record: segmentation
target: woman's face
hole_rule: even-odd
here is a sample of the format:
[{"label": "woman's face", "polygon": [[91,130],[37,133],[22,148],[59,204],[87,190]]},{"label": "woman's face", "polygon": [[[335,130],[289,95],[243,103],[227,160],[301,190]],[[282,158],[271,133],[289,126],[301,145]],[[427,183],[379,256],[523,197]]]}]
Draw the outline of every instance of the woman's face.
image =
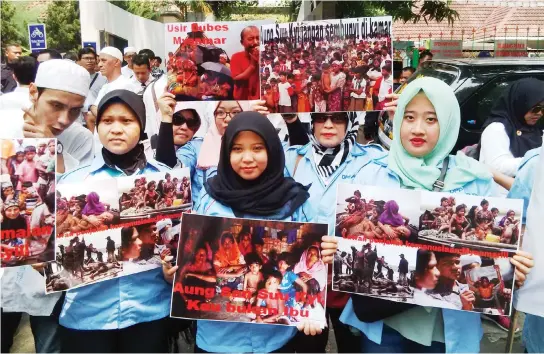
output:
[{"label": "woman's face", "polygon": [[524,117],[526,124],[532,126],[534,125],[543,117],[544,113],[544,102],[541,102],[533,107],[526,113]]},{"label": "woman's face", "polygon": [[313,119],[313,123],[314,135],[321,146],[328,148],[332,148],[338,146],[343,140],[346,134],[347,122],[344,116],[331,114],[332,115],[320,115]]},{"label": "woman's face", "polygon": [[489,203],[486,203],[482,205],[482,209],[485,211],[487,211],[489,207]]},{"label": "woman's face", "polygon": [[139,236],[138,232],[135,227],[134,229],[133,227],[133,233],[132,237],[131,242],[128,248],[124,250],[124,254],[123,255],[124,259],[134,259],[139,258],[141,250],[142,242],[139,238]]},{"label": "woman's face", "polygon": [[440,273],[437,267],[437,262],[436,258],[434,254],[432,254],[428,264],[425,270],[425,272],[421,277],[417,275],[416,283],[417,287],[421,289],[434,289],[439,279]]},{"label": "woman's face", "polygon": [[106,149],[114,154],[121,155],[125,154],[132,150],[138,143],[140,139],[140,132],[141,130],[139,121],[134,113],[125,104],[119,103],[114,103],[107,107],[103,114],[101,119],[97,127],[98,134],[101,142]]},{"label": "woman's face", "polygon": [[15,206],[13,206],[6,209],[5,210],[6,217],[9,219],[15,219],[20,215],[20,211],[19,207]]},{"label": "woman's face", "polygon": [[241,240],[243,245],[246,246],[250,244],[250,239],[249,235],[245,234],[247,235],[242,236],[242,240]]},{"label": "woman's face", "polygon": [[315,248],[311,248],[308,250],[307,257],[307,267],[309,268],[315,264],[319,259],[319,253]]},{"label": "woman's face", "polygon": [[237,101],[221,101],[214,113],[216,126],[220,135],[224,135],[224,133],[229,123],[234,116],[243,111]]},{"label": "woman's face", "polygon": [[440,128],[436,112],[432,104],[424,94],[417,94],[409,103],[406,107],[401,126],[400,133],[401,143],[403,147],[411,156],[421,158],[431,153],[437,144],[440,134]]},{"label": "woman's face", "polygon": [[250,131],[241,131],[234,139],[230,154],[230,161],[232,169],[243,179],[249,181],[254,180],[261,176],[268,164],[268,155],[264,141],[260,135]]},{"label": "woman's face", "polygon": [[200,264],[205,262],[206,258],[206,251],[203,249],[199,249],[196,254],[195,259],[196,263],[198,263]]},{"label": "woman's face", "polygon": [[230,250],[233,244],[233,240],[229,237],[225,237],[222,244],[223,246],[227,251]]},{"label": "woman's face", "polygon": [[14,194],[13,187],[10,186],[10,187],[5,188],[3,191],[3,194],[6,198],[9,194],[10,195]]},{"label": "woman's face", "polygon": [[457,215],[461,217],[465,215],[466,210],[463,208],[461,208],[457,213]]}]

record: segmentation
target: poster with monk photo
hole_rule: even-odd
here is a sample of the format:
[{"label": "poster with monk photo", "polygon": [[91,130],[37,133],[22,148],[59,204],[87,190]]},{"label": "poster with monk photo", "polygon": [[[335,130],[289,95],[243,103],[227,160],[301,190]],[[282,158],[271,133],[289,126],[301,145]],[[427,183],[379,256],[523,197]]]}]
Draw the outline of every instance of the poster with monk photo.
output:
[{"label": "poster with monk photo", "polygon": [[171,317],[261,324],[294,325],[306,319],[326,324],[325,314],[326,302],[327,267],[321,259],[320,244],[321,237],[327,234],[327,224],[322,224],[216,217],[193,214],[183,214],[181,234],[177,260],[178,270],[175,275],[172,299]]},{"label": "poster with monk photo", "polygon": [[392,93],[393,85],[392,58],[393,54],[391,38],[392,32],[392,17],[388,16],[270,24],[261,26],[261,95],[272,113],[363,111],[383,110],[387,94]]},{"label": "poster with monk photo", "polygon": [[55,197],[56,185],[55,181],[56,163],[56,151],[57,143],[56,139],[2,139],[0,143],[1,152],[0,169],[0,185],[1,189],[0,204],[0,229],[1,237],[0,260],[1,267],[14,267],[52,261],[55,257],[54,253],[55,245],[54,229],[55,225]]},{"label": "poster with monk photo", "polygon": [[514,286],[514,270],[508,258],[499,256],[495,258],[471,254],[465,250],[458,252],[453,248],[443,248],[444,252],[435,251],[433,247],[422,245],[418,247],[387,243],[380,239],[364,240],[340,238],[337,251],[333,263],[333,290],[378,298],[385,300],[422,306],[477,312],[493,315],[509,316],[511,312],[511,302]]},{"label": "poster with monk photo", "polygon": [[204,22],[170,23],[165,25],[165,46],[168,83],[168,91],[176,96],[176,100],[181,101],[255,100],[260,98],[259,75],[259,65],[260,25],[272,21],[259,21],[241,22]]}]

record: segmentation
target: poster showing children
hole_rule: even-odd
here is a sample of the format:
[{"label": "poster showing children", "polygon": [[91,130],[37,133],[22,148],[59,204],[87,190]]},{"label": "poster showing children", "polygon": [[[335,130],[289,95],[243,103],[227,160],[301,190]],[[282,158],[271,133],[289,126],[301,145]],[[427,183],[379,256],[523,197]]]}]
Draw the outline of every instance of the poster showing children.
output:
[{"label": "poster showing children", "polygon": [[55,216],[55,203],[56,139],[6,139],[0,141],[1,152],[0,171],[0,186],[1,190],[0,207],[0,229],[1,237],[0,260],[1,267],[14,267],[50,261],[54,260],[55,240],[54,236]]},{"label": "poster showing children", "polygon": [[181,169],[177,169],[164,173],[155,173],[143,175],[135,175],[127,177],[121,177],[117,179],[118,189],[118,202],[120,206],[120,217],[122,221],[137,219],[141,219],[142,217],[159,216],[162,218],[167,214],[175,214],[178,219],[182,211],[190,209],[192,204],[190,176],[188,167]]},{"label": "poster showing children", "polygon": [[167,58],[168,91],[175,95],[178,101],[254,100],[260,98],[259,75],[259,63],[260,25],[271,21],[255,21],[251,22],[213,22],[191,23],[171,23],[165,25],[165,38]]},{"label": "poster showing children", "polygon": [[387,94],[392,93],[393,88],[391,35],[392,31],[392,16],[344,19],[263,25],[261,29],[261,62],[260,67],[262,96],[271,98],[266,100],[271,113],[358,111],[383,110]]},{"label": "poster showing children", "polygon": [[51,266],[45,268],[46,284],[46,293],[69,290],[70,289],[117,277],[122,271],[123,267],[121,247],[122,242],[121,235],[121,229],[113,229],[75,236],[57,237],[56,261]]},{"label": "poster showing children", "polygon": [[327,225],[319,224],[213,217],[194,214],[182,214],[182,234],[178,251],[177,264],[179,268],[175,276],[172,300],[171,317],[237,322],[261,323],[292,326],[305,319],[319,322],[325,325],[327,267],[321,259],[320,240],[327,231]]},{"label": "poster showing children", "polygon": [[333,264],[333,290],[347,292],[415,305],[479,312],[494,315],[510,315],[512,291],[514,286],[513,269],[507,258],[492,258],[452,252],[437,252],[423,247],[419,248],[369,241],[340,238]]}]

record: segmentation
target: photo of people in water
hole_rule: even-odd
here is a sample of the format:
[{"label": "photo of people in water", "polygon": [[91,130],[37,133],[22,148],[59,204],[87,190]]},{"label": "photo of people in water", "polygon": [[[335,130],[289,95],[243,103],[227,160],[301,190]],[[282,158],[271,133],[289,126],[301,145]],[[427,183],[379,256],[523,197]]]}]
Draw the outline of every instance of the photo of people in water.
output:
[{"label": "photo of people in water", "polygon": [[432,251],[427,249],[341,238],[333,262],[333,290],[381,298],[381,299],[423,306],[478,312],[494,315],[511,315],[511,300],[514,284],[514,269],[507,258],[491,258],[468,254]]},{"label": "photo of people in water", "polygon": [[124,221],[150,215],[154,216],[168,214],[177,214],[178,219],[182,211],[190,209],[192,206],[190,176],[188,168],[178,169],[167,172],[160,172],[143,175],[135,175],[128,177],[117,178],[120,210],[120,218]]},{"label": "photo of people in water", "polygon": [[325,319],[327,275],[327,267],[321,258],[321,237],[327,233],[327,225],[321,224],[288,222],[203,216],[196,214],[183,214],[181,236],[177,260],[178,270],[175,276],[171,312],[171,317],[237,322],[259,323],[283,325],[295,325],[305,319],[326,323]]},{"label": "photo of people in water", "polygon": [[71,234],[89,233],[106,230],[117,227],[120,222],[119,211],[120,211],[118,198],[117,185],[114,183],[104,183],[104,181],[98,181],[94,180],[83,183],[73,184],[58,184],[56,200],[57,206],[56,213],[57,237],[64,237]]}]

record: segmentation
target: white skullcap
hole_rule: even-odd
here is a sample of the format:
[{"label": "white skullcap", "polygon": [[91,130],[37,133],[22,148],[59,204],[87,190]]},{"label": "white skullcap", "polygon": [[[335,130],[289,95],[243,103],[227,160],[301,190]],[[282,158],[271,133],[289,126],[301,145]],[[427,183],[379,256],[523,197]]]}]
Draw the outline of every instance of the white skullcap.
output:
[{"label": "white skullcap", "polygon": [[461,267],[475,263],[477,263],[481,265],[482,263],[481,257],[476,255],[461,255],[460,260]]},{"label": "white skullcap", "polygon": [[333,61],[332,65],[342,65],[342,62],[341,62],[337,60],[335,61]]},{"label": "white skullcap", "polygon": [[105,47],[100,50],[99,55],[106,54],[111,56],[121,61],[122,63],[123,59],[123,55],[120,50],[114,47]]},{"label": "white skullcap", "polygon": [[39,64],[34,84],[38,87],[58,90],[73,93],[85,97],[89,94],[90,76],[87,70],[74,62],[61,59],[52,59]]},{"label": "white skullcap", "polygon": [[170,219],[165,219],[157,222],[156,226],[159,233],[167,226],[172,226],[172,220]]},{"label": "white skullcap", "polygon": [[300,75],[301,74],[300,70],[297,69],[293,71],[293,75]]},{"label": "white skullcap", "polygon": [[137,53],[137,50],[133,47],[128,47],[124,48],[124,53],[125,55],[129,53]]}]

